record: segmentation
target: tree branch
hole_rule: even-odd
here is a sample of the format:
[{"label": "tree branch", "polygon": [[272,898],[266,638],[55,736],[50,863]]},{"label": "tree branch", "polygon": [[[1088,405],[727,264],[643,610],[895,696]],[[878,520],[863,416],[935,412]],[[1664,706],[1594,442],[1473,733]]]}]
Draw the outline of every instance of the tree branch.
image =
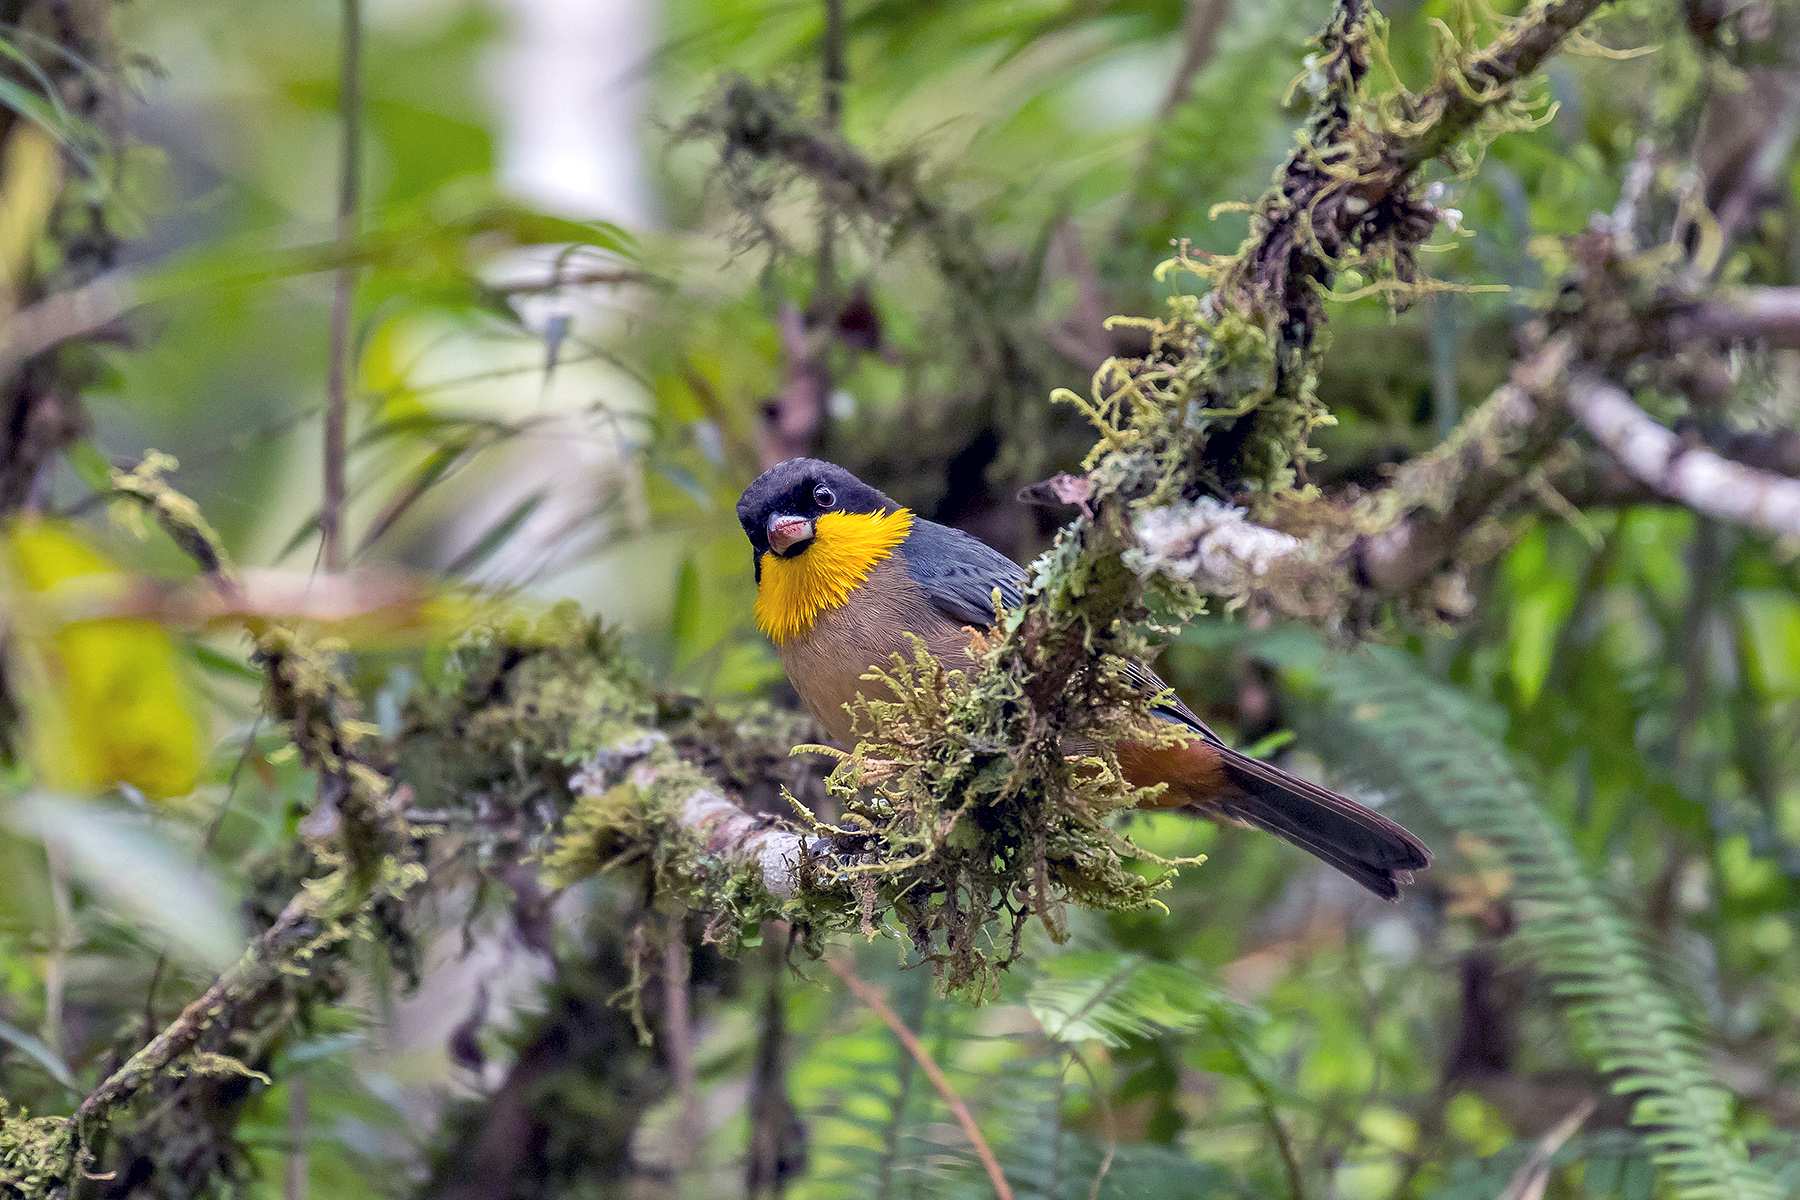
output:
[{"label": "tree branch", "polygon": [[1609,0],[1554,0],[1522,17],[1498,41],[1478,54],[1454,77],[1444,81],[1420,98],[1417,110],[1431,126],[1395,147],[1392,160],[1401,178],[1444,153],[1488,112],[1510,98],[1513,86],[1536,71],[1577,28]]},{"label": "tree branch", "polygon": [[[696,841],[701,852],[725,863],[756,864],[762,889],[773,902],[791,900],[800,894],[803,870],[809,861],[831,853],[827,839],[806,836],[763,817],[753,816],[708,783],[689,786],[694,777],[675,770],[683,764],[669,750],[667,737],[659,731],[642,731],[621,739],[585,764],[567,783],[575,799],[604,797],[623,780],[644,793],[665,780],[683,786],[680,794],[653,814],[646,805],[640,818],[648,824],[641,841],[654,845]],[[556,854],[546,860],[553,871],[560,864]],[[667,831],[655,828],[661,821],[669,824]]]},{"label": "tree branch", "polygon": [[1590,376],[1577,376],[1568,389],[1568,404],[1582,425],[1645,485],[1702,513],[1743,524],[1777,536],[1800,536],[1800,480],[1756,470],[1725,458],[1711,450],[1683,440],[1639,408],[1621,388]]},{"label": "tree branch", "polygon": [[1677,341],[1706,338],[1729,340],[1760,340],[1775,348],[1800,349],[1800,287],[1762,287],[1702,302],[1672,322],[1671,335]]},{"label": "tree branch", "polygon": [[1572,352],[1567,340],[1557,339],[1514,368],[1513,377],[1478,408],[1437,449],[1400,467],[1389,490],[1362,504],[1365,512],[1395,511],[1403,515],[1387,529],[1359,541],[1352,553],[1352,569],[1357,579],[1376,592],[1391,595],[1412,588],[1442,567],[1472,527],[1518,484],[1525,467],[1541,458],[1565,433],[1570,421],[1556,399]]},{"label": "tree branch", "polygon": [[[1448,567],[1472,530],[1516,492],[1529,470],[1567,432],[1572,420],[1560,397],[1572,351],[1567,339],[1557,337],[1514,368],[1513,378],[1471,413],[1438,448],[1399,467],[1389,487],[1353,502],[1325,501],[1300,511],[1300,535],[1252,522],[1240,511],[1206,497],[1141,513],[1134,528],[1142,549],[1133,553],[1134,567],[1143,575],[1154,569],[1193,582],[1204,590],[1311,618],[1333,617],[1350,605],[1405,597]],[[1433,598],[1443,616],[1458,616],[1453,596]]]},{"label": "tree branch", "polygon": [[308,887],[294,895],[275,922],[246,951],[242,958],[146,1045],[83,1099],[72,1118],[76,1152],[106,1127],[112,1112],[124,1106],[174,1062],[196,1047],[204,1034],[215,1026],[227,1025],[263,985],[289,967],[349,934],[345,927],[320,920],[336,897],[330,888]]},{"label": "tree branch", "polygon": [[[340,572],[345,564],[342,523],[346,494],[347,425],[352,366],[350,321],[356,283],[356,267],[346,265],[336,272],[330,327],[329,360],[323,446],[323,495],[320,512],[321,564],[327,573]],[[342,41],[339,104],[341,126],[340,175],[336,235],[339,244],[347,248],[357,234],[362,172],[362,49],[361,0],[342,0]]]}]

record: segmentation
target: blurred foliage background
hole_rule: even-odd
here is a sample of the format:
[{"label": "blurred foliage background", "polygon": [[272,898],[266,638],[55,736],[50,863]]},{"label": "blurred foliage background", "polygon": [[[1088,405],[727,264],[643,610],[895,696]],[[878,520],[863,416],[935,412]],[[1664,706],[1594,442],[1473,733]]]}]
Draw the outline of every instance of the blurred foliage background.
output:
[{"label": "blurred foliage background", "polygon": [[[612,624],[657,690],[724,705],[794,701],[750,616],[754,581],[731,503],[764,462],[804,448],[1024,560],[1047,544],[1050,518],[1011,499],[1019,487],[1079,463],[1091,436],[1075,412],[1048,404],[1129,342],[1105,316],[1154,313],[1172,286],[1153,272],[1179,238],[1199,254],[1234,250],[1253,200],[1291,148],[1326,0],[938,3],[933,0],[512,0],[140,0],[136,3],[0,3],[7,126],[0,204],[7,312],[94,279],[127,279],[157,302],[42,357],[19,395],[56,394],[64,430],[6,505],[70,518],[72,532],[11,539],[9,695],[37,708],[29,734],[10,707],[0,895],[0,1098],[37,1116],[68,1106],[198,993],[282,904],[317,783],[267,716],[242,626],[118,621],[59,652],[95,664],[91,693],[32,700],[32,605],[74,580],[193,578],[184,552],[136,508],[102,502],[107,463],[133,468],[156,450],[242,567],[316,568],[335,269],[351,262],[345,560],[493,592],[527,609],[569,597]],[[1800,601],[1793,550],[1663,503],[1569,496],[1507,527],[1504,550],[1472,578],[1473,615],[1448,628],[1368,621],[1378,653],[1296,627],[1211,616],[1175,635],[1158,668],[1227,737],[1341,785],[1375,784],[1440,861],[1391,909],[1271,838],[1160,815],[1132,825],[1145,847],[1208,860],[1182,872],[1161,911],[1071,915],[1068,943],[1037,939],[988,1005],[944,997],[893,936],[836,951],[885,994],[966,1100],[1020,1197],[1645,1197],[1671,1192],[1628,1105],[1569,1038],[1550,972],[1519,946],[1513,877],[1431,805],[1432,771],[1356,735],[1358,672],[1397,671],[1436,733],[1496,767],[1644,941],[1643,969],[1734,1097],[1730,1128],[1785,1196],[1800,1188]],[[992,1192],[951,1112],[883,1022],[780,938],[733,962],[694,944],[682,1015],[652,986],[648,1046],[619,1007],[643,921],[629,878],[545,893],[528,862],[491,850],[434,875],[403,936],[379,933],[282,1001],[237,1055],[249,1073],[193,1074],[122,1128],[84,1196],[945,1196]],[[1336,417],[1309,478],[1326,489],[1374,486],[1504,380],[1551,243],[1612,208],[1642,143],[1725,196],[1763,146],[1795,139],[1800,43],[1784,5],[1630,0],[1544,73],[1553,118],[1495,141],[1475,177],[1450,180],[1431,275],[1482,290],[1441,293],[1397,315],[1378,296],[1334,305],[1322,390]],[[401,631],[338,627],[365,720],[392,738],[416,689],[444,672],[452,620]],[[1721,271],[1730,282],[1797,284],[1796,177],[1786,162]],[[1422,84],[1440,38],[1485,28],[1479,4],[1402,0],[1382,6],[1398,76]],[[353,241],[337,241],[345,12],[361,59],[362,167]],[[1800,356],[1767,355],[1756,432],[1800,428]],[[845,157],[786,166],[759,136],[789,121],[843,132]],[[15,418],[4,465],[14,480],[34,434]]]}]

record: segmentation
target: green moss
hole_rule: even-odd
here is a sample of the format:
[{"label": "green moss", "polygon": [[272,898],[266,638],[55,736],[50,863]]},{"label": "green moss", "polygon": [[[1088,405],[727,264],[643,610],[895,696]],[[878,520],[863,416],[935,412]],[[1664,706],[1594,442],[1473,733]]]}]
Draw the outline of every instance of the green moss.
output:
[{"label": "green moss", "polygon": [[[813,948],[832,932],[905,926],[919,950],[937,960],[947,986],[983,995],[1014,952],[1025,921],[1035,916],[1059,934],[1064,902],[1121,909],[1149,904],[1166,879],[1147,879],[1126,864],[1140,853],[1106,827],[1109,815],[1140,800],[1105,749],[1081,763],[1065,761],[1058,738],[1024,736],[1027,679],[1016,672],[989,672],[975,683],[944,669],[921,649],[883,675],[896,699],[867,701],[857,717],[865,739],[827,783],[842,817],[821,821],[792,797],[806,775],[787,754],[808,722],[758,704],[731,713],[690,704],[659,704],[625,663],[616,639],[569,608],[541,621],[492,627],[466,638],[435,682],[413,697],[404,745],[421,804],[444,813],[479,808],[490,828],[530,822],[534,805],[551,804],[558,815],[548,836],[534,843],[548,885],[561,888],[602,870],[640,872],[657,906],[706,914],[708,940],[731,952],[758,942],[764,923],[784,920]],[[812,848],[773,892],[757,856],[710,824],[697,829],[690,808],[697,796],[730,794],[736,804],[760,787],[785,796]],[[1087,683],[1090,695],[1107,697],[1071,732],[1106,747],[1125,734],[1151,741],[1168,736],[1141,714],[1129,685],[1108,668]],[[1086,588],[1113,586],[1112,572],[1084,564]],[[1081,608],[1065,602],[1064,620],[1079,621]]]},{"label": "green moss", "polygon": [[13,1110],[4,1100],[0,1100],[0,1192],[9,1197],[38,1199],[66,1195],[71,1142],[67,1118],[59,1117],[31,1118],[24,1109]]},{"label": "green moss", "polygon": [[[1029,736],[1024,680],[1011,670],[991,669],[970,678],[944,668],[916,641],[910,660],[898,655],[877,675],[893,699],[866,700],[853,708],[860,742],[828,782],[844,813],[837,823],[810,822],[840,853],[818,868],[821,884],[837,883],[858,897],[855,923],[871,934],[890,912],[903,924],[916,948],[932,958],[947,986],[981,997],[1016,954],[1025,922],[1036,917],[1054,937],[1062,936],[1061,906],[1070,903],[1111,910],[1142,908],[1171,881],[1171,871],[1149,879],[1126,866],[1129,859],[1150,857],[1110,829],[1107,818],[1147,797],[1127,783],[1109,746],[1123,737],[1155,743],[1170,739],[1145,716],[1114,668],[1103,665],[1089,682],[1090,719],[1069,733],[1093,742],[1093,755],[1073,761],[1064,755],[1064,739]],[[984,648],[983,665],[996,666],[999,639]]]}]

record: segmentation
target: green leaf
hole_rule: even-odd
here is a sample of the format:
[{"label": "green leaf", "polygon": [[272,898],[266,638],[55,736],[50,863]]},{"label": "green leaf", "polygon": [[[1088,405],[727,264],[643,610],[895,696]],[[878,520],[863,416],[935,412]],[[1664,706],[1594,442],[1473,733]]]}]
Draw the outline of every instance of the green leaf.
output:
[{"label": "green leaf", "polygon": [[209,874],[195,865],[192,851],[161,835],[147,814],[126,811],[114,806],[37,791],[23,796],[6,811],[5,818],[20,833],[38,836],[63,851],[75,880],[102,898],[127,919],[144,927],[156,942],[180,958],[216,973],[236,962],[248,940],[234,906]]},{"label": "green leaf", "polygon": [[79,479],[96,492],[109,493],[112,489],[112,466],[89,439],[80,439],[68,445],[64,451],[64,457]]},{"label": "green leaf", "polygon": [[1800,599],[1782,588],[1742,589],[1736,596],[1749,649],[1748,672],[1759,691],[1770,698],[1785,698],[1800,695]]},{"label": "green leaf", "polygon": [[194,644],[189,652],[200,666],[210,672],[247,683],[260,683],[264,678],[263,673],[248,664],[240,657],[225,653],[204,644]]},{"label": "green leaf", "polygon": [[708,639],[702,620],[703,611],[699,573],[692,556],[683,557],[678,574],[675,597],[671,615],[670,636],[678,655],[691,652]]},{"label": "green leaf", "polygon": [[1064,955],[1045,964],[1045,975],[1032,985],[1025,1003],[1048,1037],[1071,1045],[1094,1040],[1116,1049],[1133,1040],[1197,1027],[1222,1007],[1235,1005],[1190,972],[1170,964],[1154,962],[1133,955],[1106,953]]},{"label": "green leaf", "polygon": [[1262,759],[1293,742],[1296,738],[1296,732],[1290,729],[1280,729],[1269,733],[1241,751],[1245,755],[1252,758]]},{"label": "green leaf", "polygon": [[537,509],[546,498],[546,492],[538,491],[531,494],[517,504],[473,545],[445,568],[445,575],[452,577],[463,576],[475,570],[488,560]]},{"label": "green leaf", "polygon": [[93,141],[92,128],[68,111],[59,98],[56,86],[35,63],[4,39],[0,39],[0,56],[20,65],[39,82],[43,92],[34,91],[12,78],[0,74],[0,105],[37,124],[50,134],[92,175],[96,174],[94,157],[83,144]]},{"label": "green leaf", "polygon": [[477,434],[452,439],[429,454],[402,486],[398,488],[379,514],[371,523],[358,545],[355,555],[360,556],[384,535],[432,488],[466,462],[467,458],[484,444]]},{"label": "green leaf", "polygon": [[0,1040],[14,1047],[40,1066],[53,1078],[69,1090],[78,1094],[84,1091],[63,1059],[40,1040],[8,1023],[0,1020]]}]

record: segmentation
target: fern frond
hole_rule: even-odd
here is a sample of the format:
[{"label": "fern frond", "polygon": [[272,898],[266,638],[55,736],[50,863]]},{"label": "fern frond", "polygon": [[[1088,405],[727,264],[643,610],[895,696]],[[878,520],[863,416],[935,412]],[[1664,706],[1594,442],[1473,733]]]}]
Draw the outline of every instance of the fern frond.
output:
[{"label": "fern frond", "polygon": [[1519,938],[1562,1002],[1577,1043],[1618,1093],[1635,1098],[1632,1120],[1673,1192],[1687,1200],[1771,1200],[1783,1194],[1766,1171],[1752,1162],[1730,1125],[1731,1099],[1709,1070],[1692,1020],[1662,983],[1633,924],[1592,877],[1567,833],[1545,810],[1530,784],[1517,772],[1500,742],[1486,731],[1493,726],[1468,698],[1421,675],[1410,659],[1392,650],[1338,656],[1317,677],[1330,699],[1327,722],[1374,784],[1401,791],[1427,806],[1445,823],[1490,845],[1512,873],[1510,892],[1520,916]]},{"label": "fern frond", "polygon": [[1190,971],[1130,954],[1080,953],[1057,956],[1043,964],[1044,974],[1032,984],[1025,1003],[1051,1039],[1072,1045],[1093,1040],[1117,1049],[1131,1040],[1196,1028],[1220,1010],[1241,1008]]}]

